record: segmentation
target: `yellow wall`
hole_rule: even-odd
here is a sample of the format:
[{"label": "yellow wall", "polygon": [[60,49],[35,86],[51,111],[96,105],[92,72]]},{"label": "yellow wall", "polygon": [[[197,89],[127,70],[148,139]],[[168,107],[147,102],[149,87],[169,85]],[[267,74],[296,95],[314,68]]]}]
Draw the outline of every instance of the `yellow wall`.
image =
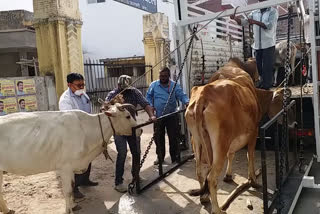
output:
[{"label": "yellow wall", "polygon": [[84,74],[83,60],[81,38],[81,29],[82,23],[80,19],[80,13],[78,7],[78,0],[69,0],[65,1],[55,0],[33,0],[34,8],[34,26],[36,30],[36,35],[37,47],[39,62],[40,75],[55,75],[57,97],[59,98],[67,87],[66,77],[68,73],[75,72]]},{"label": "yellow wall", "polygon": [[[145,64],[148,65],[155,66],[153,69],[153,81],[158,79],[160,69],[164,67],[164,66],[168,66],[168,59],[163,59],[167,54],[167,47],[170,43],[169,36],[168,31],[169,33],[168,26],[168,17],[162,13],[157,13],[153,14],[143,15],[143,26],[144,36],[143,43],[144,41],[145,59]],[[146,76],[147,85],[151,83],[151,71]],[[146,72],[150,70],[147,66]]]}]

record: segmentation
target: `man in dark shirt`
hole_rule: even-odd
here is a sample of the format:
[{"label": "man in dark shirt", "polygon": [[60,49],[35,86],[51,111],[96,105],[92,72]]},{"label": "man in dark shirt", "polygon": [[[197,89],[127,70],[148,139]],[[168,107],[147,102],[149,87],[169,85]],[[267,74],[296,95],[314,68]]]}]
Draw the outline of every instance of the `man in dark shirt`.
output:
[{"label": "man in dark shirt", "polygon": [[[132,158],[132,166],[140,165],[140,157],[141,153],[140,144],[140,137],[136,137],[136,139],[132,136],[122,136],[116,135],[114,136],[117,152],[118,152],[117,157],[116,163],[115,182],[115,189],[119,192],[123,193],[127,191],[127,186],[123,184],[123,178],[125,161],[127,154],[127,143],[128,143],[132,155],[134,156],[133,148],[135,143],[137,146],[137,150],[139,158],[138,163],[134,162],[134,158]],[[123,98],[125,102],[134,105],[136,108],[138,104],[148,113],[150,120],[156,120],[156,117],[154,116],[153,109],[138,89],[130,86],[131,82],[131,77],[126,75],[121,75],[118,80],[118,87],[109,93],[106,98],[106,101],[109,102],[117,95],[122,91]],[[128,109],[135,119],[136,113],[135,109],[130,109]],[[132,176],[133,174],[133,168],[132,170]],[[122,90],[127,89],[124,91]]]}]

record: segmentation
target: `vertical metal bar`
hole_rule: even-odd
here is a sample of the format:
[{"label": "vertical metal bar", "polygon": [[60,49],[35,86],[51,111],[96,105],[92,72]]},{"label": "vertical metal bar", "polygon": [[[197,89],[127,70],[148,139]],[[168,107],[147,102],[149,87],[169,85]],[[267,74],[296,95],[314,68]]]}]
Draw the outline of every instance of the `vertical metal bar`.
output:
[{"label": "vertical metal bar", "polygon": [[246,28],[242,27],[242,35],[243,49],[243,55],[245,62],[247,59],[247,57],[245,53],[246,53],[246,44],[245,33],[245,29]]},{"label": "vertical metal bar", "polygon": [[320,132],[319,113],[319,92],[318,85],[319,87],[318,70],[318,61],[317,59],[318,53],[316,41],[315,17],[316,13],[315,8],[315,1],[311,0],[309,0],[309,4],[310,26],[310,38],[311,46],[312,64],[312,68],[313,90],[313,99],[314,117],[315,131],[316,145],[317,157],[317,161],[320,162]]},{"label": "vertical metal bar", "polygon": [[[294,127],[293,131],[294,141],[293,149],[294,157],[294,162],[297,163],[298,157],[297,144],[298,146],[297,130],[297,124],[295,124]],[[294,123],[296,120],[296,104],[294,104],[292,108],[293,108],[294,114]],[[302,99],[301,100],[302,102]]]},{"label": "vertical metal bar", "polygon": [[[290,170],[289,163],[289,135],[288,122],[288,118],[287,119],[287,124],[285,124],[286,128],[285,126],[286,136],[285,149],[286,149],[285,153],[286,159],[286,174],[289,173],[289,168]],[[288,116],[289,110],[289,108],[286,115],[287,118]]]},{"label": "vertical metal bar", "polygon": [[[139,194],[140,192],[140,178],[139,173],[140,169],[139,156],[137,145],[135,142],[133,145],[133,155],[132,153],[133,163],[134,163],[132,167],[133,167],[133,178],[135,182],[136,189],[136,193]],[[136,141],[136,129],[134,126],[132,129],[132,136]]]},{"label": "vertical metal bar", "polygon": [[264,213],[268,213],[268,201],[267,184],[267,175],[266,156],[265,135],[265,129],[260,128],[260,140],[262,148],[261,149],[261,158],[262,176],[263,194],[263,205]]},{"label": "vertical metal bar", "polygon": [[98,60],[96,60],[95,63],[95,69],[97,77],[96,82],[97,80],[97,86],[99,92],[101,89],[100,75],[100,71],[98,63]]},{"label": "vertical metal bar", "polygon": [[88,70],[88,74],[90,79],[90,85],[91,83],[90,87],[90,91],[94,91],[94,87],[93,83],[94,85],[93,74],[92,68],[91,61],[89,58]]},{"label": "vertical metal bar", "polygon": [[279,186],[281,182],[280,180],[280,176],[279,161],[279,154],[280,156],[279,149],[279,125],[276,121],[275,126],[276,126],[275,131],[275,140],[274,144],[275,148],[275,161],[276,177],[276,188],[279,189]]}]

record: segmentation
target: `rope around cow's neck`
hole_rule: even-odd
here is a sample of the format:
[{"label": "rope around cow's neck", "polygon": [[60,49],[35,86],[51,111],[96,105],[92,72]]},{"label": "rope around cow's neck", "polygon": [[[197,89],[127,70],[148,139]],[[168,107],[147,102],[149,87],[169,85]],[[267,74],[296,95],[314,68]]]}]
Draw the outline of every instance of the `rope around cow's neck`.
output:
[{"label": "rope around cow's neck", "polygon": [[[98,116],[98,117],[100,129],[103,142],[103,146],[102,144],[103,149],[103,153],[106,159],[110,159],[111,162],[114,163],[113,159],[111,157],[108,152],[108,145],[104,137],[102,126],[100,115],[99,113]],[[108,117],[109,121],[112,129],[113,131],[114,136],[115,134],[115,130],[111,120],[109,116]]]}]

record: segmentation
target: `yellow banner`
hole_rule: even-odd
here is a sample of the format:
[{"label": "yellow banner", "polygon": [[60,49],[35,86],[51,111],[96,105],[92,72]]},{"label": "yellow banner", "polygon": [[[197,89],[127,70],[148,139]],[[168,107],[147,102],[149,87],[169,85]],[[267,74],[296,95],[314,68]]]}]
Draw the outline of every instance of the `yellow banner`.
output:
[{"label": "yellow banner", "polygon": [[15,85],[13,80],[0,80],[0,97],[7,96],[15,96]]},{"label": "yellow banner", "polygon": [[17,106],[17,102],[15,97],[6,97],[8,98],[0,99],[0,116],[16,112],[18,111]]},{"label": "yellow banner", "polygon": [[37,111],[38,109],[37,104],[37,100],[35,95],[32,95],[28,96],[22,96],[18,97],[18,101],[19,111],[22,112],[26,112]]},{"label": "yellow banner", "polygon": [[36,92],[34,79],[25,79],[23,80],[17,80],[15,81],[17,94],[18,96],[30,94],[35,94]]}]

